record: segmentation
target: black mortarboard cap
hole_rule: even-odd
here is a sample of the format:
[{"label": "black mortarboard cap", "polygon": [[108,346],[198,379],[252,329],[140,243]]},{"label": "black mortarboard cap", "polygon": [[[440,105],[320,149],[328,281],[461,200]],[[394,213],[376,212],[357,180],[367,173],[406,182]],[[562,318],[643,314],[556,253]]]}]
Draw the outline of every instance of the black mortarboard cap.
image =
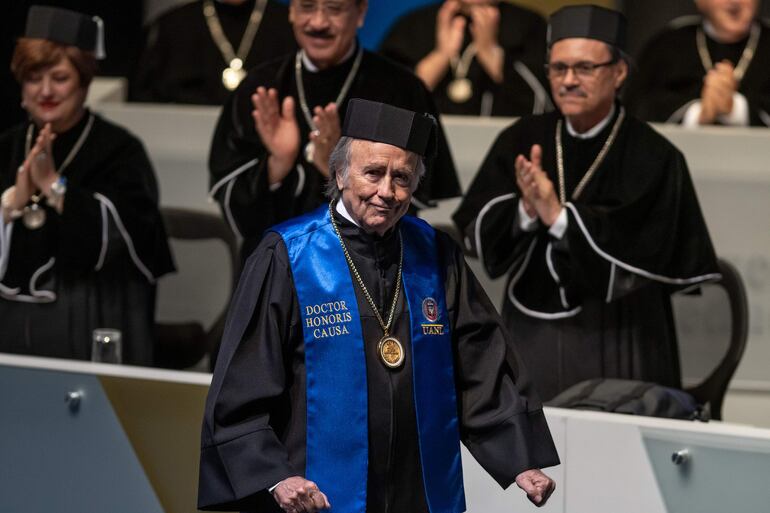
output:
[{"label": "black mortarboard cap", "polygon": [[586,38],[598,40],[609,44],[621,50],[626,51],[626,19],[620,12],[593,5],[575,5],[564,7],[556,11],[550,18],[548,27],[547,42],[549,48],[557,41],[568,38]]},{"label": "black mortarboard cap", "polygon": [[31,7],[28,14],[26,28],[24,36],[28,38],[44,39],[60,44],[74,46],[82,50],[94,52],[97,58],[104,58],[103,31],[101,18],[88,16],[75,11],[61,8],[36,5]]},{"label": "black mortarboard cap", "polygon": [[413,152],[429,159],[433,157],[436,151],[437,123],[435,118],[429,114],[418,113],[383,103],[355,98],[349,101],[344,122],[342,128],[342,135],[350,137],[389,144]]}]

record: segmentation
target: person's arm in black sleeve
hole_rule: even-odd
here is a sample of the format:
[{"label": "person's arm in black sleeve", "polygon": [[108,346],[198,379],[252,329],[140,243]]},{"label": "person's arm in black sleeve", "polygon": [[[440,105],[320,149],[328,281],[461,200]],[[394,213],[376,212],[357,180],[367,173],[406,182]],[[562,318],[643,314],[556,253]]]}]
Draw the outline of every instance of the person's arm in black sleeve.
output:
[{"label": "person's arm in black sleeve", "polygon": [[274,427],[274,415],[284,401],[288,401],[288,384],[291,379],[291,345],[297,331],[301,334],[298,305],[291,283],[292,278],[285,247],[279,236],[272,234],[265,238],[246,264],[232,302],[216,367],[206,403],[202,431],[198,507],[202,509],[227,510],[254,509],[261,504],[276,505],[268,490],[282,480],[302,473],[292,468],[287,451]]}]

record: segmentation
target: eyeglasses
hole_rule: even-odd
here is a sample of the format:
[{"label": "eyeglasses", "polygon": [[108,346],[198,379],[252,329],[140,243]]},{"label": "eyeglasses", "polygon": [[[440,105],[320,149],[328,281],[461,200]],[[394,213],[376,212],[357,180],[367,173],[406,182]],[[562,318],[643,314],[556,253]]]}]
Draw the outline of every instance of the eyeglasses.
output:
[{"label": "eyeglasses", "polygon": [[351,11],[352,4],[356,2],[335,1],[323,2],[318,2],[306,0],[302,0],[297,3],[296,9],[299,15],[304,16],[311,16],[320,10],[325,17],[332,18],[340,17]]},{"label": "eyeglasses", "polygon": [[618,62],[616,58],[608,61],[600,63],[594,63],[587,61],[581,61],[571,65],[561,62],[556,62],[544,65],[546,74],[549,78],[563,78],[567,73],[571,69],[576,76],[584,78],[588,78],[592,77],[598,68],[612,65]]}]

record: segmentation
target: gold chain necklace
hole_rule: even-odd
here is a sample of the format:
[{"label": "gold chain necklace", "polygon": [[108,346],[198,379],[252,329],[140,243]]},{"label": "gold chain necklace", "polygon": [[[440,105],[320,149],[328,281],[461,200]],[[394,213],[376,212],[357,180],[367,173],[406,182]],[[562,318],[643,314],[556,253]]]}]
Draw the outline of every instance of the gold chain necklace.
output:
[{"label": "gold chain necklace", "polygon": [[[760,33],[759,23],[754,22],[751,27],[749,38],[739,60],[734,69],[733,75],[737,83],[741,81],[754,56],[758,44]],[[708,50],[705,34],[702,27],[698,27],[696,33],[696,43],[698,52],[703,66],[706,71],[711,70],[714,66]]]},{"label": "gold chain necklace", "polygon": [[[620,126],[625,116],[625,112],[622,106],[620,112],[612,128],[611,132],[597,156],[575,189],[572,195],[572,200],[577,200],[581,193],[605,158],[617,135]],[[557,165],[559,185],[559,197],[561,205],[565,205],[566,201],[565,180],[564,175],[563,152],[561,132],[562,126],[562,118],[557,121],[555,138],[557,158]]]},{"label": "gold chain necklace", "polygon": [[225,61],[228,65],[222,73],[222,82],[226,89],[233,91],[246,76],[244,64],[262,20],[268,0],[257,0],[251,14],[246,28],[240,42],[237,54],[235,52],[232,45],[225,35],[212,0],[203,0],[203,13],[213,40],[218,47]]},{"label": "gold chain necklace", "polygon": [[[302,59],[303,51],[299,50],[295,57],[295,79],[297,86],[299,103],[305,119],[312,132],[317,130],[307,101],[302,74]],[[359,48],[350,71],[347,76],[334,103],[338,108],[348,92],[356,75],[363,57],[363,49]],[[307,162],[313,163],[315,152],[315,145],[313,141],[309,141],[304,148],[304,155]]]},{"label": "gold chain necklace", "polygon": [[400,341],[389,334],[393,321],[400,293],[403,263],[403,240],[399,230],[399,249],[400,253],[395,290],[387,322],[384,321],[373,299],[365,285],[351,257],[335,220],[332,201],[329,205],[329,213],[332,226],[338,238],[348,265],[370,306],[383,331],[383,335],[378,344],[378,352],[384,364],[390,368],[399,368],[404,360],[404,350]]}]

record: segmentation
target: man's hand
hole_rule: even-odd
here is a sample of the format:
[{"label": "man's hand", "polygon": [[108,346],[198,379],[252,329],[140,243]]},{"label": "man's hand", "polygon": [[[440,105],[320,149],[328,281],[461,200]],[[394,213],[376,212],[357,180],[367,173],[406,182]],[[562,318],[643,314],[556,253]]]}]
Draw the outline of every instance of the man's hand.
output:
[{"label": "man's hand", "polygon": [[280,507],[288,513],[297,513],[301,512],[312,513],[331,508],[331,506],[325,494],[320,491],[316,484],[299,476],[294,476],[281,481],[273,490],[272,495]]},{"label": "man's hand", "polygon": [[330,175],[328,162],[331,153],[341,136],[340,122],[336,104],[330,103],[324,108],[319,106],[315,107],[313,121],[317,129],[310,133],[310,139],[314,144],[315,148],[314,152],[313,163],[320,172],[328,179]]},{"label": "man's hand", "polygon": [[447,0],[441,7],[438,12],[436,22],[436,46],[435,51],[439,53],[447,60],[458,57],[464,38],[464,32],[466,21],[464,17],[458,16],[460,9],[460,3],[456,0]]},{"label": "man's hand", "polygon": [[255,125],[255,129],[270,154],[268,161],[268,180],[271,184],[280,182],[286,177],[293,166],[299,152],[300,134],[294,111],[294,99],[290,97],[285,97],[279,109],[278,94],[277,90],[272,88],[267,90],[263,87],[258,87],[251,99],[254,108],[252,115]]},{"label": "man's hand", "polygon": [[523,472],[518,475],[515,480],[518,487],[522,489],[527,495],[528,499],[534,504],[539,507],[543,506],[556,488],[556,483],[539,469],[531,469]]},{"label": "man's hand", "polygon": [[503,70],[504,52],[498,43],[499,20],[500,16],[498,7],[494,5],[472,5],[470,12],[472,22],[470,26],[470,31],[477,50],[477,57],[480,63],[490,77],[497,83],[501,83],[503,78]]},{"label": "man's hand", "polygon": [[720,62],[715,65],[714,69],[708,71],[704,79],[704,83],[701,94],[701,114],[699,120],[700,124],[708,124],[713,123],[718,116],[731,114],[733,106],[733,95],[737,89],[737,82],[734,76],[734,69],[731,63],[725,60]]},{"label": "man's hand", "polygon": [[457,58],[463,43],[466,20],[462,16],[458,16],[460,9],[460,2],[456,0],[447,0],[439,9],[436,20],[436,37],[435,48],[415,65],[415,73],[431,92],[444,77],[449,69],[452,60]]},{"label": "man's hand", "polygon": [[525,210],[532,217],[536,214],[546,226],[551,226],[557,219],[561,211],[562,207],[556,194],[553,184],[542,168],[542,148],[538,145],[532,145],[529,160],[522,155],[518,155],[515,162],[517,184],[521,192]]}]

